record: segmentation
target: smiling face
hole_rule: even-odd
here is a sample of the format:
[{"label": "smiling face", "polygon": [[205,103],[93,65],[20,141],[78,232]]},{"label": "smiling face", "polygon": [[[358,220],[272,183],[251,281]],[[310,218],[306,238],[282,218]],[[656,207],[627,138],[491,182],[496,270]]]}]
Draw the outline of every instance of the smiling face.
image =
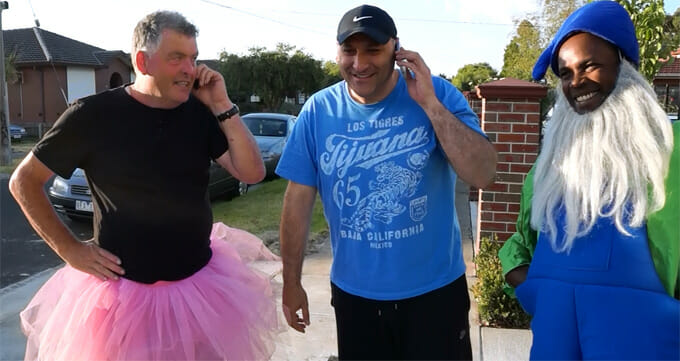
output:
[{"label": "smiling face", "polygon": [[340,72],[348,85],[350,94],[354,100],[365,105],[378,102],[386,97],[394,87],[398,78],[394,70],[394,40],[390,40],[384,44],[378,43],[362,33],[353,35],[338,46],[337,60]]},{"label": "smiling face", "polygon": [[611,44],[601,38],[588,33],[579,33],[572,36],[563,43],[559,50],[558,57],[558,73],[563,91],[570,105],[577,113],[582,114],[595,110],[600,106],[615,87],[619,66],[619,55],[617,49]]},{"label": "smiling face", "polygon": [[153,94],[159,101],[158,107],[175,107],[187,101],[191,93],[195,76],[196,60],[198,53],[195,37],[188,36],[172,30],[166,29],[162,33],[160,42],[156,50],[150,54],[145,52],[145,66],[144,73],[153,79]]}]

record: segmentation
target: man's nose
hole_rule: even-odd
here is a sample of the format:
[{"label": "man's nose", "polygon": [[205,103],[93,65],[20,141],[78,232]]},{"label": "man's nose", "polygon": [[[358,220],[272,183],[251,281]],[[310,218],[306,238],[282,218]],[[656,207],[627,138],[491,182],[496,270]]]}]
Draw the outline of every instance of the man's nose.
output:
[{"label": "man's nose", "polygon": [[182,71],[192,76],[196,75],[195,74],[195,71],[197,66],[195,60],[191,59],[192,58],[188,58],[183,61],[182,66]]},{"label": "man's nose", "polygon": [[357,52],[357,53],[354,58],[353,66],[355,70],[360,71],[364,70],[368,65],[369,63],[369,59],[368,55],[360,52]]},{"label": "man's nose", "polygon": [[573,76],[571,80],[571,87],[577,87],[581,86],[586,78],[585,74],[582,72],[576,72]]}]

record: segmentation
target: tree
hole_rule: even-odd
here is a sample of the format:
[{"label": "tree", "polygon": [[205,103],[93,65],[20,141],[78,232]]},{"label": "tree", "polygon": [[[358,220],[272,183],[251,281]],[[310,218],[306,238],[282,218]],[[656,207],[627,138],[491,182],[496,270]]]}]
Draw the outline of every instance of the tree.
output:
[{"label": "tree", "polygon": [[510,77],[530,81],[533,65],[541,54],[540,37],[540,31],[528,20],[522,20],[517,28],[517,33],[506,47],[504,54],[504,64],[500,76],[503,77]]},{"label": "tree", "polygon": [[271,51],[261,47],[254,47],[249,49],[250,54],[243,57],[223,52],[220,57],[221,64],[220,69],[229,87],[230,96],[234,95],[234,100],[242,102],[252,95],[258,95],[265,111],[278,111],[281,107],[285,98],[296,98],[298,92],[311,93],[319,89],[324,77],[320,61],[314,59],[293,46],[283,43],[279,43],[275,50]]},{"label": "tree", "polygon": [[332,61],[326,61],[323,65],[323,70],[324,76],[320,88],[324,88],[331,85],[336,83],[342,80],[342,76],[340,75],[339,66],[338,64]]},{"label": "tree", "polygon": [[470,91],[476,86],[497,77],[497,71],[492,68],[488,63],[476,63],[474,64],[468,64],[459,69],[456,75],[452,80],[452,84],[462,91]]},{"label": "tree", "polygon": [[567,17],[577,9],[589,2],[588,0],[542,0],[542,5],[540,13],[539,25],[542,27],[541,36],[541,49],[545,49]]},{"label": "tree", "polygon": [[663,45],[665,37],[664,32],[664,27],[666,20],[666,15],[663,6],[663,0],[617,0],[629,13],[633,22],[640,47],[640,62],[639,71],[651,82],[663,64],[659,60],[667,57],[672,49]]}]

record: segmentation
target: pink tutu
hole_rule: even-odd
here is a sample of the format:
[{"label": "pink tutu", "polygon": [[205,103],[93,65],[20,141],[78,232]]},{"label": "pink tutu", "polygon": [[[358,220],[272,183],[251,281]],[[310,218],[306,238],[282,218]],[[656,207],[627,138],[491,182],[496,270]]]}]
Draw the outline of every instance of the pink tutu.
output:
[{"label": "pink tutu", "polygon": [[[216,223],[211,236],[212,259],[203,269],[188,278],[173,282],[160,281],[149,285],[122,279],[118,281],[101,281],[95,277],[66,266],[55,273],[37,293],[21,315],[22,328],[27,336],[26,360],[268,360],[275,349],[274,338],[280,329],[277,321],[276,306],[269,278],[249,268],[244,262],[265,259],[280,264],[277,258],[252,234]],[[237,250],[246,254],[245,260],[241,258]]]}]

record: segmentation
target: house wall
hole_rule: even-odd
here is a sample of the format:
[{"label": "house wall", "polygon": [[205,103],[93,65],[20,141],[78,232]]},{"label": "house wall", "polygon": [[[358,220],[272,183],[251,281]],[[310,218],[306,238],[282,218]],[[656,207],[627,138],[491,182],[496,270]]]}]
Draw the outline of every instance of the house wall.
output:
[{"label": "house wall", "polygon": [[124,85],[132,81],[131,76],[131,69],[124,63],[119,59],[116,58],[111,61],[108,67],[97,69],[95,72],[96,92],[98,93],[109,89],[109,86],[111,77],[114,73],[118,73],[121,77]]},{"label": "house wall", "polygon": [[64,89],[65,94],[67,83],[66,68],[58,66],[52,67],[32,67],[17,67],[22,73],[23,81],[8,85],[8,90],[10,122],[27,127],[31,134],[38,134],[31,131],[39,124],[53,124],[66,108],[66,101],[60,89],[60,84]]},{"label": "house wall", "polygon": [[66,68],[67,78],[67,95],[69,104],[78,99],[96,93],[95,84],[95,69],[84,67],[76,67],[70,66]]}]

